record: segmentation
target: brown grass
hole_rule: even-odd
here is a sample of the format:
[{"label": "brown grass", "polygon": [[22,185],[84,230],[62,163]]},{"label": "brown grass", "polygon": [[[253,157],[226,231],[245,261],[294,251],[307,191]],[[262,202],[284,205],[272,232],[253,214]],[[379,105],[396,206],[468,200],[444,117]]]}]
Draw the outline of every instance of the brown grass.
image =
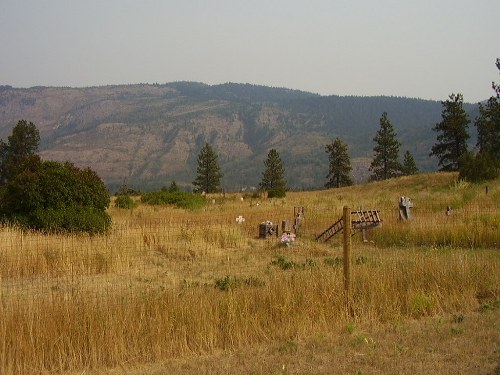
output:
[{"label": "brown grass", "polygon": [[[285,200],[240,201],[240,196],[212,197],[217,201],[198,212],[142,206],[134,210],[109,209],[114,221],[113,231],[105,236],[48,236],[4,227],[0,233],[0,374],[49,373],[188,373],[197,363],[204,373],[306,374],[337,373],[386,373],[389,362],[395,361],[393,373],[451,373],[461,366],[468,371],[454,373],[493,373],[498,356],[499,261],[500,181],[490,183],[487,195],[484,187],[456,182],[453,174],[433,174],[320,192],[289,193]],[[382,210],[383,226],[369,232],[369,243],[362,243],[356,235],[353,245],[353,316],[345,309],[340,238],[323,245],[313,238],[340,216],[344,205]],[[258,239],[258,226],[261,221],[292,219],[294,206],[305,206],[306,219],[294,247],[280,248],[277,239]],[[410,196],[415,203],[413,222],[398,222],[397,203],[400,195]],[[450,349],[455,341],[460,349],[476,339],[486,346],[452,351],[449,358],[440,343]],[[443,214],[448,204],[455,208],[452,217]],[[247,219],[240,226],[234,219],[241,214]],[[482,362],[484,372],[474,370]],[[466,353],[480,357],[473,360]]]}]

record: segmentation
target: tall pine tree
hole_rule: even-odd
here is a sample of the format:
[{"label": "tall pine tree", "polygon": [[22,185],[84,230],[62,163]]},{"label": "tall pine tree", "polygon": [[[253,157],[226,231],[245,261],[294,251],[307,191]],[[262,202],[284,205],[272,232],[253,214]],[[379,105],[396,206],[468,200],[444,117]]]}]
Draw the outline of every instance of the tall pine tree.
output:
[{"label": "tall pine tree", "polygon": [[218,156],[212,148],[207,142],[200,152],[197,159],[198,163],[197,172],[197,177],[193,182],[195,192],[215,193],[220,190],[220,185],[223,174],[221,172],[218,163]]},{"label": "tall pine tree", "polygon": [[338,188],[342,186],[349,186],[353,184],[350,174],[352,169],[348,152],[348,146],[337,136],[331,143],[325,146],[325,149],[329,156],[329,172],[327,176],[328,181],[325,185],[326,188]]},{"label": "tall pine tree", "polygon": [[[492,87],[495,93],[485,104],[479,102],[479,115],[475,120],[474,124],[477,128],[478,140],[476,145],[479,150],[477,154],[470,152],[465,153],[460,159],[460,163],[459,178],[468,180],[473,182],[477,182],[494,179],[500,176],[500,85],[493,82]],[[496,64],[497,68],[500,72],[500,59],[496,59]]]},{"label": "tall pine tree", "polygon": [[286,181],[284,177],[285,170],[281,159],[279,154],[276,149],[271,149],[268,154],[266,160],[264,161],[265,169],[262,175],[262,179],[259,185],[260,189],[268,192],[268,197],[282,197],[286,195]]},{"label": "tall pine tree", "polygon": [[[477,145],[481,154],[487,154],[494,159],[500,160],[500,84],[495,84],[493,81],[492,86],[496,94],[489,98],[484,106],[481,102],[479,105],[479,115],[474,122],[478,132],[478,140]],[[500,59],[496,59],[496,64],[497,68],[500,72]]]},{"label": "tall pine tree", "polygon": [[373,139],[376,144],[374,148],[374,158],[370,166],[370,170],[373,174],[369,177],[373,180],[383,180],[401,175],[401,165],[398,160],[399,154],[400,142],[397,140],[395,131],[387,116],[385,111],[380,119],[380,127],[374,139]]},{"label": "tall pine tree", "polygon": [[469,121],[468,116],[463,107],[463,98],[462,94],[451,94],[448,100],[442,102],[443,107],[442,114],[442,121],[436,124],[433,130],[437,132],[437,142],[432,148],[430,155],[438,157],[441,171],[458,171],[460,168],[460,159],[467,151],[467,141],[469,138],[468,129]]}]

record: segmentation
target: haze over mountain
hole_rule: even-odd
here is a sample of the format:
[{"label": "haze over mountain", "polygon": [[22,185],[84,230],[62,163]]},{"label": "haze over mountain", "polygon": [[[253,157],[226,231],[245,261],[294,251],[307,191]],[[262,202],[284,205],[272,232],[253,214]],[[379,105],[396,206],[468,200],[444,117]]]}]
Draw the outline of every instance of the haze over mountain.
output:
[{"label": "haze over mountain", "polygon": [[[182,187],[189,188],[196,174],[197,156],[205,142],[211,143],[219,156],[219,163],[224,174],[223,183],[225,190],[235,190],[258,185],[264,167],[263,162],[270,148],[276,148],[284,161],[289,187],[294,189],[317,188],[324,185],[328,171],[328,159],[324,147],[335,137],[340,137],[348,144],[355,181],[366,180],[373,151],[373,138],[379,127],[379,120],[383,112],[387,113],[401,143],[400,157],[407,149],[413,154],[420,169],[426,171],[436,169],[436,161],[427,156],[437,136],[431,129],[441,118],[442,104],[437,101],[395,97],[322,96],[297,90],[233,83],[212,86],[193,82],[177,82],[165,84],[145,84],[76,88],[50,87],[14,88],[7,86],[0,86],[0,137],[5,140],[18,120],[23,119],[36,123],[41,135],[40,155],[45,159],[64,161],[69,160],[82,167],[91,166],[113,191],[124,182],[129,186],[145,190],[156,189],[169,184],[173,179]],[[466,104],[465,109],[474,117],[475,105]]]}]

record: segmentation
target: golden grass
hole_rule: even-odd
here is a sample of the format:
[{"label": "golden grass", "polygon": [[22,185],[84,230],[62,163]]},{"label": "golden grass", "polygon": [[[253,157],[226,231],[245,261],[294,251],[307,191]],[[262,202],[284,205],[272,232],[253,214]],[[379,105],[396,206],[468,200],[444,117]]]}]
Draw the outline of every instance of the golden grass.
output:
[{"label": "golden grass", "polygon": [[[500,181],[489,183],[487,195],[484,187],[456,182],[454,174],[431,174],[327,191],[291,193],[284,200],[241,201],[239,195],[215,196],[216,202],[197,212],[142,206],[131,211],[110,208],[114,224],[111,234],[96,236],[50,236],[3,227],[0,233],[0,374],[79,372],[163,361],[188,356],[215,355],[221,351],[240,351],[258,347],[309,340],[314,337],[335,335],[350,325],[390,324],[411,319],[427,319],[448,314],[497,309],[500,289],[499,235]],[[362,243],[356,235],[353,245],[353,316],[345,309],[340,238],[325,244],[315,242],[314,237],[341,216],[343,205],[381,210],[384,225],[369,232],[369,243]],[[279,224],[284,219],[293,219],[293,206],[304,206],[307,214],[299,236],[292,248],[281,248],[276,238],[258,239],[258,224],[267,219]],[[398,222],[397,203],[400,195],[410,196],[415,204],[413,222]],[[446,216],[444,212],[448,204],[454,207],[454,215]],[[237,224],[235,218],[241,214],[246,218],[244,224]]]}]

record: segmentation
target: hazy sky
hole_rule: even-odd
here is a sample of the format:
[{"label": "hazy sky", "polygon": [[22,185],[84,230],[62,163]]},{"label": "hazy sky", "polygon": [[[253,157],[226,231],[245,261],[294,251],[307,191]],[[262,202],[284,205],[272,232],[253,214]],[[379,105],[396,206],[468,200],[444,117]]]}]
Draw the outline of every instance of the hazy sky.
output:
[{"label": "hazy sky", "polygon": [[132,83],[162,83],[184,80],[213,84],[229,82],[250,83],[304,90],[327,95],[388,95],[444,100],[452,93],[462,93],[466,102],[476,102],[492,96],[491,81],[500,82],[494,59],[500,56],[500,0],[229,0],[0,0],[0,83],[18,87],[43,86],[87,86]]}]

